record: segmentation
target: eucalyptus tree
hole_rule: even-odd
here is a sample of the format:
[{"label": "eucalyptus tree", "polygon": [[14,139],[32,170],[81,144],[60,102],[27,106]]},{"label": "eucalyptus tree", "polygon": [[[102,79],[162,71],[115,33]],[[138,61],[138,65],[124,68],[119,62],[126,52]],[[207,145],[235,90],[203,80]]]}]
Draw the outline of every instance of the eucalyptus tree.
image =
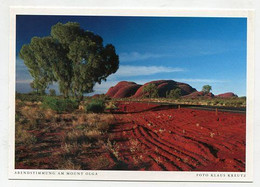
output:
[{"label": "eucalyptus tree", "polygon": [[143,90],[144,95],[148,96],[150,98],[155,98],[159,97],[158,90],[157,86],[153,83],[150,83],[144,86],[142,92]]},{"label": "eucalyptus tree", "polygon": [[111,44],[103,45],[103,40],[100,36],[88,31],[83,30],[78,23],[72,22],[65,23],[67,24],[58,23],[52,27],[50,36],[44,37],[33,37],[30,43],[23,45],[20,51],[20,56],[23,60],[33,78],[33,88],[42,92],[51,84],[55,82],[58,83],[60,92],[66,97],[73,96],[80,100],[82,100],[84,93],[89,93],[93,91],[93,88],[96,83],[100,84],[102,80],[106,81],[106,78],[110,75],[116,72],[119,66],[119,58],[115,51],[115,47]]}]

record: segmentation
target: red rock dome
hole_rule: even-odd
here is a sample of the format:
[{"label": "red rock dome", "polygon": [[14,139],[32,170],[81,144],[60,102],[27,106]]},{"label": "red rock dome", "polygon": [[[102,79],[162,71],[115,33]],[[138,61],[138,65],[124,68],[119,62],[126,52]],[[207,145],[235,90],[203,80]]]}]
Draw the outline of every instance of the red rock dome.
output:
[{"label": "red rock dome", "polygon": [[225,93],[221,94],[215,96],[217,97],[226,98],[239,97],[237,95],[232,92],[226,92],[228,93]]},{"label": "red rock dome", "polygon": [[180,83],[172,80],[159,80],[157,81],[152,81],[147,83],[143,85],[140,85],[133,82],[122,81],[117,84],[117,85],[110,88],[106,94],[107,95],[112,98],[119,98],[132,97],[136,98],[143,97],[144,93],[143,92],[143,87],[147,85],[152,83],[156,85],[158,89],[159,98],[160,97],[166,97],[166,93],[171,90],[173,89],[180,88],[181,90],[181,95],[186,95],[196,91],[197,90],[193,88],[189,85],[184,83]]},{"label": "red rock dome", "polygon": [[214,96],[214,94],[210,92],[211,93],[206,93],[201,91],[198,91],[194,92],[185,96],[182,97],[185,98],[189,98],[194,99],[203,97],[204,98],[213,98]]},{"label": "red rock dome", "polygon": [[121,98],[130,97],[135,94],[139,87],[140,89],[141,85],[139,85],[133,82],[123,81],[122,81],[120,82],[115,86],[111,87],[106,94],[107,95],[112,98]]},{"label": "red rock dome", "polygon": [[184,83],[180,83],[172,80],[159,80],[157,81],[152,81],[145,84],[139,88],[133,97],[135,98],[142,97],[143,95],[143,90],[144,86],[149,85],[147,84],[152,84],[152,83],[156,85],[158,90],[159,97],[166,97],[166,93],[171,90],[173,89],[180,88],[181,90],[181,95],[186,95],[191,93],[197,90],[193,88],[189,85]]}]

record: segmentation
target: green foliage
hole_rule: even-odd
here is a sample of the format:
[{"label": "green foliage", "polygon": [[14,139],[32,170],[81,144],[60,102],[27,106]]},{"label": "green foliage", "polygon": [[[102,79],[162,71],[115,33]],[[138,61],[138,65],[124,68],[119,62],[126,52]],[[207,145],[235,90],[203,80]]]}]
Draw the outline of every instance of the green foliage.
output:
[{"label": "green foliage", "polygon": [[181,94],[181,89],[180,88],[176,88],[176,89],[169,90],[171,91],[167,93],[166,96],[167,98],[171,98],[176,99],[180,98]]},{"label": "green foliage", "polygon": [[85,31],[81,29],[79,23],[69,22],[65,24],[59,23],[51,27],[51,35],[46,37],[32,37],[30,44],[23,45],[20,52],[20,56],[23,60],[33,78],[31,86],[37,93],[44,93],[47,87],[54,82],[58,83],[60,92],[66,97],[71,95],[81,100],[83,99],[83,94],[92,92],[95,83],[101,83],[101,81],[106,79],[109,75],[117,71],[119,64],[119,59],[117,54],[116,54],[114,46],[110,44],[103,46],[103,41],[101,37],[89,31]]},{"label": "green foliage", "polygon": [[106,102],[105,109],[109,110],[113,110],[118,108],[116,102],[111,101],[107,101],[109,102]]},{"label": "green foliage", "polygon": [[49,108],[60,113],[64,111],[67,112],[71,112],[78,108],[78,102],[76,100],[66,99],[58,98],[56,97],[46,96],[43,101],[43,107]]},{"label": "green foliage", "polygon": [[86,106],[86,110],[87,112],[100,113],[104,112],[105,108],[105,101],[102,99],[92,99]]},{"label": "green foliage", "polygon": [[144,86],[143,91],[143,93],[149,97],[150,98],[155,98],[159,97],[158,92],[157,86],[153,83],[151,83],[149,84]]},{"label": "green foliage", "polygon": [[56,92],[55,89],[50,89],[49,91],[49,95],[52,96],[56,96]]},{"label": "green foliage", "polygon": [[212,89],[213,88],[209,85],[204,85],[202,89],[202,92],[207,93],[209,93]]},{"label": "green foliage", "polygon": [[44,96],[34,93],[30,93],[24,94],[20,93],[16,93],[16,99],[23,101],[35,102],[39,102],[43,101]]}]

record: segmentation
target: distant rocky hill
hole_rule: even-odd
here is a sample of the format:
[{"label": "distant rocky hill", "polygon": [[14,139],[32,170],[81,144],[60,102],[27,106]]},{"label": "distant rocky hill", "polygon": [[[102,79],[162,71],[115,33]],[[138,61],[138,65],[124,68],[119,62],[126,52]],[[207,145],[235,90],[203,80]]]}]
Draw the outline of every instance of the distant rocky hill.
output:
[{"label": "distant rocky hill", "polygon": [[222,98],[226,98],[239,97],[237,95],[231,92],[227,92],[227,93],[220,94],[215,96],[216,97]]},{"label": "distant rocky hill", "polygon": [[156,85],[158,90],[159,97],[166,97],[166,93],[171,90],[173,89],[180,88],[181,90],[181,95],[187,95],[197,90],[189,85],[184,83],[177,82],[172,80],[156,80],[158,81],[153,81],[146,83],[137,90],[136,93],[131,97],[137,98],[142,97],[144,96],[143,92],[143,88],[147,85],[152,83]]},{"label": "distant rocky hill", "polygon": [[110,88],[106,94],[108,96],[112,98],[124,98],[133,96],[136,92],[142,85],[137,84],[133,82],[123,81],[121,81],[116,85]]},{"label": "distant rocky hill", "polygon": [[196,92],[196,89],[185,83],[182,83],[171,80],[160,80],[156,81],[152,81],[144,84],[145,85],[140,85],[133,82],[123,81],[120,82],[116,85],[110,88],[106,94],[107,95],[112,98],[124,98],[128,97],[139,98],[144,96],[143,90],[144,86],[145,86],[152,83],[156,85],[158,89],[159,98],[160,97],[166,97],[166,93],[171,90],[173,89],[180,88],[181,90],[181,94],[182,96],[187,95],[191,93]]},{"label": "distant rocky hill", "polygon": [[181,90],[181,94],[182,98],[189,98],[193,99],[198,98],[208,98],[206,99],[215,98],[229,98],[238,97],[237,95],[231,92],[223,93],[224,94],[215,95],[212,93],[205,93],[201,91],[197,91],[196,89],[192,87],[188,84],[174,81],[175,80],[156,80],[158,81],[154,81],[148,82],[143,85],[137,84],[134,82],[122,81],[118,83],[114,86],[110,87],[106,94],[108,96],[112,98],[140,98],[144,96],[143,90],[144,86],[145,86],[152,83],[156,85],[158,90],[159,97],[166,97],[166,93],[173,89],[179,88]]},{"label": "distant rocky hill", "polygon": [[189,98],[193,99],[198,98],[202,98],[200,97],[207,98],[207,99],[214,98],[215,97],[213,93],[209,92],[211,93],[205,93],[201,91],[197,91],[195,92],[194,92],[188,95],[183,96],[183,98]]}]

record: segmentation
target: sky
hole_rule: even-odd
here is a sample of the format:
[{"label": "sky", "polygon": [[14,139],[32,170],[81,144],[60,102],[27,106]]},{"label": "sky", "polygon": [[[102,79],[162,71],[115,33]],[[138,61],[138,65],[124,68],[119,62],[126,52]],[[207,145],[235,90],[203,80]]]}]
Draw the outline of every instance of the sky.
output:
[{"label": "sky", "polygon": [[[101,36],[105,45],[110,43],[114,45],[119,56],[119,68],[117,72],[109,76],[106,82],[98,83],[94,86],[94,94],[106,93],[109,88],[124,80],[131,81],[141,84],[154,80],[173,80],[190,84],[193,87],[200,91],[204,85],[211,85],[213,94],[218,94],[228,92],[233,92],[239,96],[246,96],[246,64],[247,22],[246,18],[217,18],[183,17],[145,17],[79,16],[48,16],[26,15],[17,15],[16,24],[16,88],[17,92],[25,93],[31,91],[30,84],[32,78],[23,62],[18,55],[22,45],[30,43],[31,38],[35,36],[41,37],[50,35],[51,26],[59,22],[63,23],[67,23],[68,21],[80,23],[81,28],[91,31]],[[54,88],[58,91],[57,84],[54,83],[50,88]]]}]

